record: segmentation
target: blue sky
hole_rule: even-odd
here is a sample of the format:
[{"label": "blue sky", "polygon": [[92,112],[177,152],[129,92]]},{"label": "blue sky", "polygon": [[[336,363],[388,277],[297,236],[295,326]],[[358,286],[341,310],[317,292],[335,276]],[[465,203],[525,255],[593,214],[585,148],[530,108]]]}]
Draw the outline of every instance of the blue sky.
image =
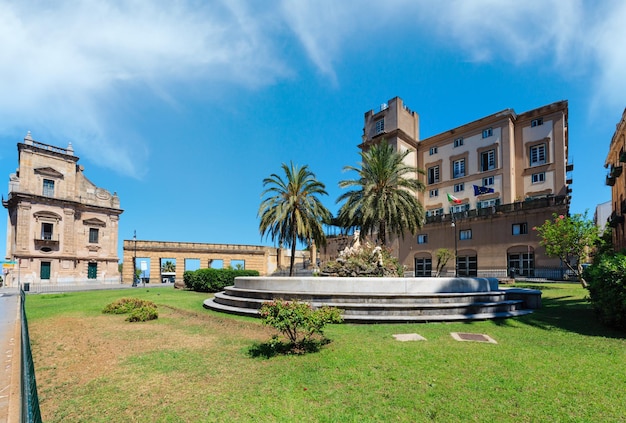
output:
[{"label": "blue sky", "polygon": [[[57,1],[50,5],[28,0],[17,2],[0,0],[0,175],[5,175],[5,199],[10,175],[17,167],[17,145],[30,130],[34,140],[63,147],[71,142],[88,178],[100,187],[119,193],[123,210],[119,231],[120,240],[131,239],[136,229],[138,239],[149,240],[273,245],[259,235],[257,214],[263,178],[280,171],[281,162],[307,164],[330,193],[323,201],[335,213],[339,181],[353,176],[341,172],[344,165],[356,165],[365,112],[398,95],[419,114],[422,139],[507,108],[522,112],[563,99],[569,100],[570,162],[574,163],[572,213],[582,212],[610,199],[603,166],[612,135],[626,105],[626,25],[626,3],[621,1],[531,0],[522,2],[494,0],[450,1],[391,0],[205,1]],[[0,225],[0,239],[6,239],[5,226]]]}]

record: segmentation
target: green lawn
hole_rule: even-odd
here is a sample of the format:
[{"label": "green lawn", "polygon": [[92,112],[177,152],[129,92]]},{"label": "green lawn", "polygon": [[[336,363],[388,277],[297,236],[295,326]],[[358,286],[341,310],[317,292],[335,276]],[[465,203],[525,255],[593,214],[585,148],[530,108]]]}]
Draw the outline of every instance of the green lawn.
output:
[{"label": "green lawn", "polygon": [[[532,284],[543,291],[543,308],[528,316],[513,319],[465,323],[333,325],[325,333],[333,340],[318,353],[301,356],[279,356],[268,359],[250,357],[249,348],[270,338],[273,332],[254,319],[224,315],[202,309],[202,301],[210,295],[160,288],[27,296],[27,308],[42,414],[45,421],[124,422],[202,422],[207,421],[362,422],[481,421],[490,422],[626,422],[626,335],[598,325],[579,284]],[[145,323],[126,323],[123,316],[101,315],[100,310],[112,300],[130,295],[158,303],[160,319]],[[454,341],[449,332],[487,333],[499,344]],[[419,333],[428,341],[398,342],[391,335],[402,333]]]}]

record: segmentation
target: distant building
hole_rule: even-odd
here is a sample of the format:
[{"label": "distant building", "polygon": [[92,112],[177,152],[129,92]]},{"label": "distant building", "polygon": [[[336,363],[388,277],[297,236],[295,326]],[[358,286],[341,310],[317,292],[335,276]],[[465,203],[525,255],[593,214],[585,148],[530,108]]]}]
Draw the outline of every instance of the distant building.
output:
[{"label": "distant building", "polygon": [[[547,257],[533,228],[553,216],[568,213],[572,179],[568,176],[574,167],[568,161],[568,102],[561,101],[519,114],[507,109],[425,139],[419,140],[419,116],[396,97],[383,104],[379,111],[366,111],[361,150],[383,141],[392,145],[399,151],[413,150],[407,157],[408,163],[426,172],[415,176],[424,182],[427,190],[417,196],[426,209],[426,223],[418,234],[396,240],[393,249],[410,273],[419,276],[434,276],[437,249],[444,248],[456,252],[457,260],[447,265],[447,274],[466,276],[496,276],[517,275],[558,278],[562,267],[559,260]],[[340,240],[331,241],[323,252],[322,258],[333,258],[342,245]]]},{"label": "distant building", "polygon": [[66,148],[61,148],[34,141],[29,132],[22,142],[17,144],[19,166],[16,173],[10,175],[8,199],[2,201],[8,213],[6,259],[17,263],[7,275],[8,284],[16,285],[19,279],[20,283],[53,285],[95,283],[120,283],[117,252],[118,246],[118,220],[122,211],[118,196],[96,186],[86,178],[71,145]]},{"label": "distant building", "polygon": [[612,138],[605,164],[605,168],[607,168],[606,184],[611,186],[611,214],[608,221],[608,225],[613,229],[613,242],[615,250],[619,251],[626,248],[626,228],[624,216],[626,215],[626,175],[624,175],[623,168],[626,163],[626,108],[623,113],[620,121],[616,126],[616,130]]},{"label": "distant building", "polygon": [[609,218],[611,217],[612,209],[612,201],[608,201],[597,205],[594,214],[594,223],[598,228],[600,234],[604,233],[608,223]]}]

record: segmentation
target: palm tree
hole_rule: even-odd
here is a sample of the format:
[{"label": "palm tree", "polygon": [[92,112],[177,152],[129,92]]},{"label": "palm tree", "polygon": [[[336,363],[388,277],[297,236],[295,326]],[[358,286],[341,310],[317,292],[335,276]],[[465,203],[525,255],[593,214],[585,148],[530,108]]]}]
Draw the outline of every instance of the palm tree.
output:
[{"label": "palm tree", "polygon": [[295,253],[297,241],[306,242],[312,240],[318,245],[325,245],[325,236],[322,225],[331,220],[331,214],[322,204],[318,197],[320,195],[327,195],[324,184],[316,180],[315,176],[306,166],[300,167],[283,163],[282,168],[285,174],[285,179],[276,174],[272,174],[263,180],[263,186],[267,187],[261,195],[263,199],[258,212],[261,220],[259,228],[262,236],[269,235],[273,241],[278,240],[279,244],[284,244],[291,248],[290,275],[293,277]]},{"label": "palm tree", "polygon": [[358,173],[358,179],[339,181],[340,188],[354,188],[344,193],[337,199],[337,203],[345,201],[338,213],[338,220],[344,228],[359,227],[362,232],[372,234],[377,231],[379,239],[382,245],[386,244],[388,231],[404,238],[404,230],[409,230],[414,235],[424,222],[424,209],[417,199],[416,194],[425,190],[425,185],[417,179],[417,174],[423,171],[404,163],[405,157],[409,154],[410,150],[401,153],[394,151],[393,147],[382,140],[382,142],[361,153],[361,159],[360,168],[349,166],[344,167],[344,171],[354,171]]},{"label": "palm tree", "polygon": [[176,267],[175,263],[169,260],[166,260],[162,265],[161,271],[163,272],[170,273],[175,272],[176,268]]}]

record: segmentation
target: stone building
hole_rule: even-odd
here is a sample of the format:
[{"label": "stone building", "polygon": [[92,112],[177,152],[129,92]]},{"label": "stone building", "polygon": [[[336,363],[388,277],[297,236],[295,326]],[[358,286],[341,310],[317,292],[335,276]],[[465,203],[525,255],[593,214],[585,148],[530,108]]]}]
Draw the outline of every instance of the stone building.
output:
[{"label": "stone building", "polygon": [[[422,140],[419,139],[419,115],[405,105],[401,98],[395,97],[376,111],[365,112],[365,123],[360,149],[366,149],[377,142],[387,142],[399,151],[412,150],[405,160],[425,173],[414,175],[425,183],[426,191],[417,196],[426,209],[426,221],[419,233],[395,240],[391,247],[410,273],[419,276],[434,276],[437,250],[443,248],[455,252],[456,260],[447,265],[445,274],[504,277],[509,274],[557,278],[563,276],[560,260],[547,257],[532,228],[551,218],[553,214],[568,214],[572,165],[568,163],[568,102],[561,101],[519,114],[507,109]],[[322,258],[330,258],[336,255],[342,240],[331,241],[322,253]]]},{"label": "stone building", "polygon": [[613,230],[613,242],[615,251],[620,251],[626,248],[626,228],[624,216],[626,215],[626,176],[623,171],[623,167],[626,162],[626,108],[623,113],[620,121],[616,126],[616,130],[612,138],[605,164],[607,169],[606,184],[611,186],[611,213],[607,223]]},{"label": "stone building", "polygon": [[86,178],[71,145],[64,149],[33,140],[29,132],[22,142],[17,144],[19,166],[16,173],[10,175],[8,198],[2,202],[8,213],[6,259],[16,263],[14,268],[6,275],[7,283],[15,285],[20,283],[51,285],[97,283],[120,283],[117,252],[118,244],[118,222],[122,209],[117,195],[95,185]]}]

